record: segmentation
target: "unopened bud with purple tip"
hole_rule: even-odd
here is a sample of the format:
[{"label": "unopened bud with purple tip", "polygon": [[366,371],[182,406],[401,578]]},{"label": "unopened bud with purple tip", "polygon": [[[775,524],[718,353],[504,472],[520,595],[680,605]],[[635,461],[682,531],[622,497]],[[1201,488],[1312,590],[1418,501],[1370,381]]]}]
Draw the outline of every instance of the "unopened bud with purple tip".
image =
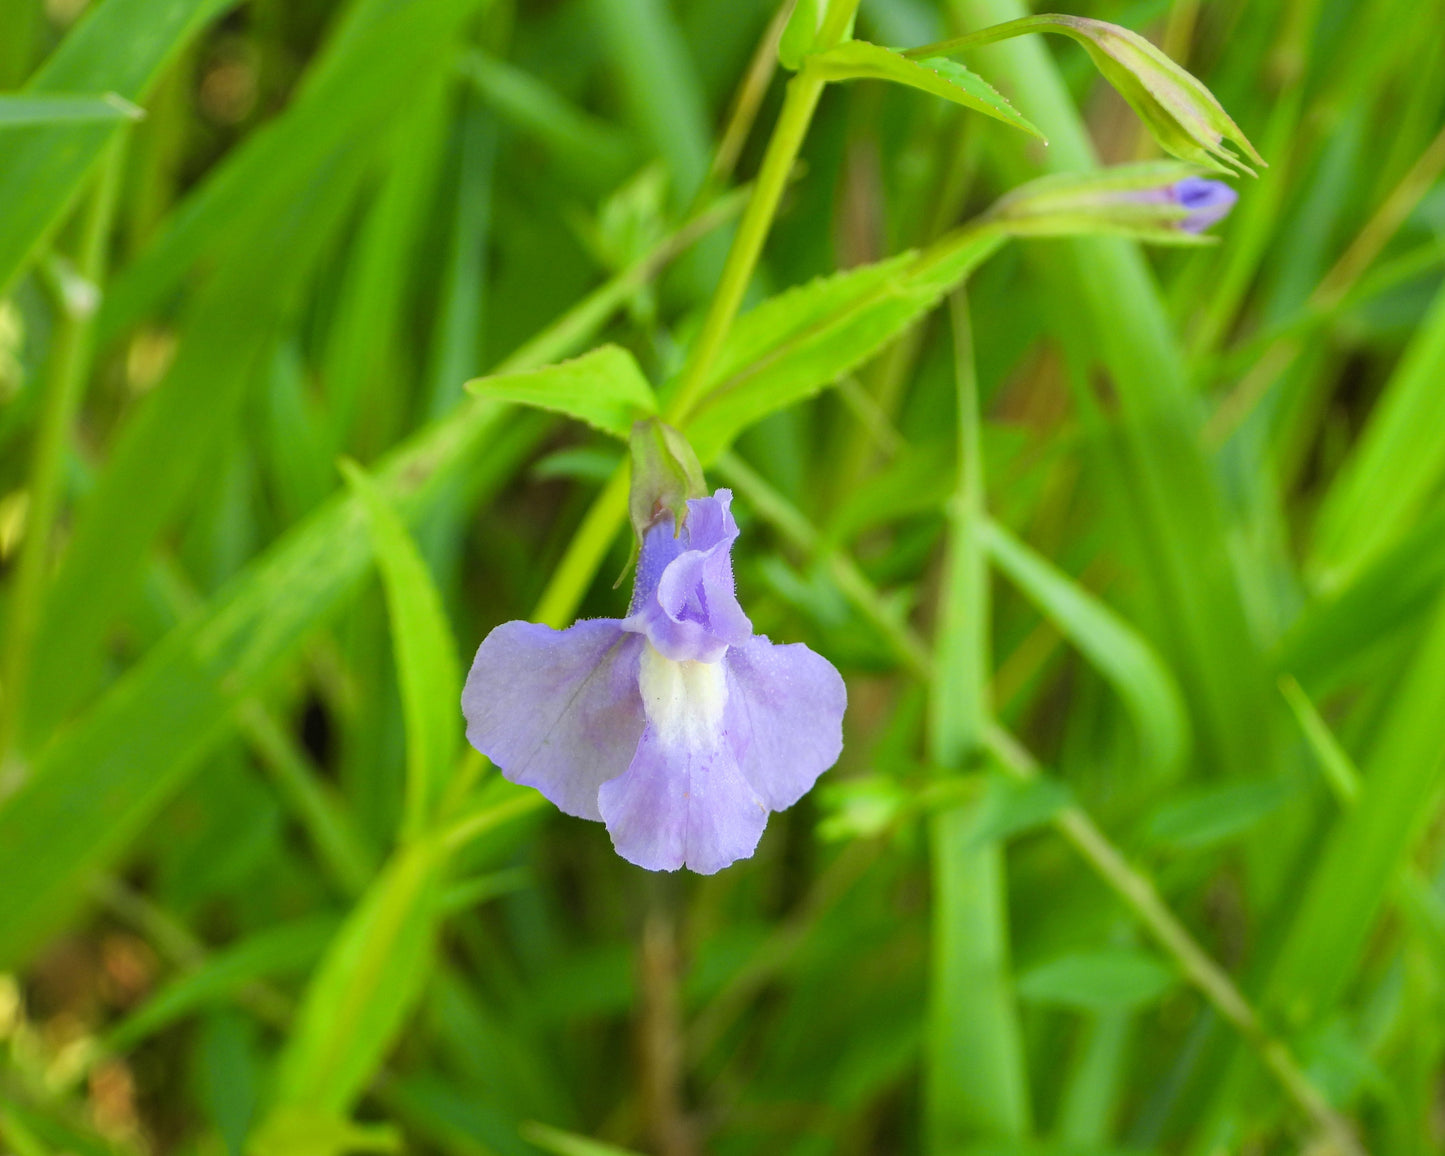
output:
[{"label": "unopened bud with purple tip", "polygon": [[1187,210],[1189,214],[1177,222],[1178,227],[1191,234],[1198,234],[1225,218],[1231,211],[1238,198],[1238,193],[1230,186],[1220,181],[1191,175],[1160,191],[1165,203],[1177,204]]},{"label": "unopened bud with purple tip", "polygon": [[1213,239],[1201,234],[1228,214],[1237,200],[1237,192],[1222,182],[1199,176],[1191,167],[1173,162],[1154,162],[1116,167],[1086,174],[1055,175],[1030,182],[1005,195],[990,211],[989,217],[1008,233],[1016,236],[1045,236],[1115,234],[1165,244],[1205,244]]}]

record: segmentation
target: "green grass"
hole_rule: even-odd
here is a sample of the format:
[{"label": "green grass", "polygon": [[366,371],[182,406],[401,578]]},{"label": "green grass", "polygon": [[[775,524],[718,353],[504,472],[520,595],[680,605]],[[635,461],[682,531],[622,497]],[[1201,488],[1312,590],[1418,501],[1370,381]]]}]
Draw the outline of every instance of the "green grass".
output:
[{"label": "green grass", "polygon": [[[1142,33],[1204,82],[1268,163],[1206,247],[1167,247],[1171,225],[1073,211],[1050,239],[1017,237],[989,207],[1017,186],[1163,155],[1206,156],[1111,59],[1061,37],[945,42],[1028,14],[1020,0],[863,0],[807,0],[790,21],[768,0],[92,0],[86,5],[0,0],[0,1150],[31,1154],[323,1156],[362,1150],[488,1156],[720,1153],[1100,1156],[1439,1152],[1445,1059],[1445,83],[1440,2],[1084,0],[1076,12]],[[625,444],[633,419],[657,413],[688,435],[712,483],[736,492],[738,594],[759,632],[827,655],[849,683],[844,755],[809,797],[772,821],[756,856],[712,877],[648,875],[616,857],[602,827],[562,816],[465,747],[457,693],[472,651],[498,622],[621,615],[630,542]]]}]

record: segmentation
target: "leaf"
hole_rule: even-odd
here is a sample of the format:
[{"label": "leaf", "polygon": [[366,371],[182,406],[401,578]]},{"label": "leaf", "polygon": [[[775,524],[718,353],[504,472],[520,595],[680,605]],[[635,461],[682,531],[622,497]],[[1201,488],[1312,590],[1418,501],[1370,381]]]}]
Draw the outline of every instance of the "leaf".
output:
[{"label": "leaf", "polygon": [[1266,1008],[1281,1015],[1292,1028],[1312,1027],[1336,1004],[1353,975],[1398,872],[1414,853],[1417,841],[1434,816],[1445,777],[1445,712],[1442,708],[1442,689],[1445,685],[1445,603],[1438,604],[1416,652],[1391,699],[1361,766],[1361,791],[1354,805],[1336,819],[1317,857],[1306,871],[1303,892],[1292,906],[1293,918],[1265,987]]},{"label": "leaf", "polygon": [[143,110],[121,97],[112,95],[90,96],[60,94],[36,97],[5,94],[0,96],[0,131],[24,126],[76,124],[82,125],[118,121],[135,121],[145,116]]},{"label": "leaf", "polygon": [[1343,806],[1350,806],[1358,797],[1361,786],[1359,773],[1348,753],[1333,733],[1304,690],[1295,679],[1285,676],[1280,679],[1281,691],[1291,708],[1321,771],[1337,800]]},{"label": "leaf", "polygon": [[1429,515],[1363,567],[1348,585],[1307,606],[1279,644],[1276,668],[1293,673],[1306,683],[1332,684],[1347,665],[1375,644],[1393,637],[1424,619],[1445,589],[1445,508]]},{"label": "leaf", "polygon": [[684,430],[705,466],[714,462],[740,432],[772,413],[812,396],[874,355],[935,305],[943,294],[965,278],[1003,242],[993,232],[964,230],[951,234],[921,253],[905,253],[884,261],[810,283],[778,295],[741,317],[733,328],[704,397]]},{"label": "leaf", "polygon": [[478,51],[463,56],[460,69],[490,108],[523,133],[537,140],[546,150],[553,162],[580,188],[596,194],[613,188],[637,163],[635,145],[611,123],[599,120],[572,104],[530,72],[504,60]]},{"label": "leaf", "polygon": [[1135,722],[1146,766],[1166,776],[1178,770],[1188,741],[1188,721],[1181,694],[1171,675],[1146,641],[1111,609],[995,522],[990,521],[984,531],[985,544],[995,562],[1071,641],[1119,693]]},{"label": "leaf", "polygon": [[811,51],[817,38],[819,13],[817,0],[795,0],[793,6],[778,43],[778,60],[787,70],[796,71],[802,66],[804,56]]},{"label": "leaf", "polygon": [[[264,232],[291,199],[313,196],[323,162],[346,156],[350,167],[365,168],[392,142],[386,127],[404,123],[415,107],[418,88],[457,39],[457,29],[484,0],[427,0],[423,3],[397,4],[389,0],[355,1],[300,80],[297,93],[283,113],[243,139],[168,218],[162,231],[111,284],[96,320],[96,345],[104,346],[165,303],[203,257],[217,269],[245,263],[256,232]],[[344,216],[345,204],[332,208]]]},{"label": "leaf", "polygon": [[421,833],[455,757],[461,728],[460,707],[462,680],[455,643],[436,586],[404,523],[371,478],[353,462],[342,461],[342,471],[366,513],[373,550],[381,572],[389,614],[405,722],[407,749],[406,811],[402,830],[413,837]]},{"label": "leaf", "polygon": [[50,1150],[22,1121],[20,1117],[0,1104],[0,1137],[13,1149],[15,1156],[49,1156]]},{"label": "leaf", "polygon": [[[23,99],[75,93],[108,92],[128,102],[140,102],[171,61],[205,25],[233,5],[234,0],[178,0],[160,5],[151,0],[108,0],[93,5],[26,85]],[[6,135],[4,164],[0,166],[0,298],[7,296],[17,277],[69,211],[105,149],[127,118],[119,117],[104,122],[38,125]]]},{"label": "leaf", "polygon": [[897,52],[865,41],[849,40],[823,52],[809,55],[804,63],[806,69],[831,81],[862,79],[880,79],[919,89],[982,113],[1043,140],[1043,134],[985,80],[962,65],[940,56],[916,60]]},{"label": "leaf", "polygon": [[657,414],[656,396],[631,354],[616,345],[605,345],[576,359],[533,371],[480,378],[467,383],[466,390],[477,397],[541,408],[575,418],[624,441],[629,438],[635,420]]},{"label": "leaf", "polygon": [[322,963],[308,985],[291,1034],[277,1064],[275,1112],[301,1108],[340,1115],[348,1112],[385,1056],[420,995],[430,967],[440,878],[446,859],[437,843],[423,840],[396,854],[335,935]]},{"label": "leaf", "polygon": [[1067,785],[1055,778],[1038,776],[1024,782],[1004,775],[997,774],[989,776],[987,787],[978,807],[975,822],[969,835],[978,842],[1003,841],[1013,836],[1048,824],[1065,808],[1073,802],[1073,796]]},{"label": "leaf", "polygon": [[1030,1002],[1085,1011],[1111,1011],[1135,1009],[1152,1004],[1179,982],[1172,970],[1152,955],[1137,950],[1109,949],[1066,954],[1027,970],[1020,975],[1017,986],[1020,998]]},{"label": "leaf", "polygon": [[908,51],[909,58],[950,54],[1036,32],[1064,34],[1083,45],[1102,75],[1140,116],[1161,148],[1180,159],[1228,173],[1253,174],[1223,142],[1236,143],[1249,158],[1262,167],[1265,163],[1208,88],[1145,38],[1119,25],[1079,16],[1046,14],[1009,20],[945,42]]},{"label": "leaf", "polygon": [[1285,803],[1298,788],[1294,781],[1277,779],[1223,785],[1195,791],[1162,804],[1146,823],[1146,833],[1152,842],[1182,850],[1198,850],[1228,841],[1256,827]]},{"label": "leaf", "polygon": [[1330,487],[1320,512],[1310,568],[1327,589],[1342,585],[1399,538],[1437,492],[1445,471],[1445,440],[1439,436],[1445,425],[1445,392],[1440,385],[1445,376],[1445,291],[1442,287],[1371,413],[1368,425]]}]

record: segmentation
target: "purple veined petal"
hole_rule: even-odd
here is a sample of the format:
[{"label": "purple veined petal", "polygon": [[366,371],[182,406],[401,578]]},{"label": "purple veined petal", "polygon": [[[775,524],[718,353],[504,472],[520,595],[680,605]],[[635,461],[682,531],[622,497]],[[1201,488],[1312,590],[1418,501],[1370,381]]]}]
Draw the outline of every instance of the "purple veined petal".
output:
[{"label": "purple veined petal", "polygon": [[771,810],[781,810],[793,805],[838,758],[843,744],[841,724],[846,706],[846,687],[832,664],[802,644],[777,645],[760,635],[730,649],[722,662],[727,671],[726,731],[743,773]]},{"label": "purple veined petal", "polygon": [[730,645],[737,645],[752,636],[752,625],[736,599],[730,552],[739,532],[730,510],[731,492],[722,488],[713,497],[689,500],[689,515],[681,539],[686,547],[671,557],[658,573],[658,561],[672,546],[649,530],[639,562],[637,586],[627,628],[644,632],[658,650],[672,660],[716,662]]},{"label": "purple veined petal", "polygon": [[602,785],[598,805],[618,853],[630,862],[650,870],[675,870],[683,866],[701,874],[711,874],[754,852],[767,822],[767,806],[741,771],[724,729],[728,676],[721,665],[687,661],[675,662],[647,645],[639,662],[639,686],[648,723],[627,773]]},{"label": "purple veined petal", "polygon": [[537,789],[563,812],[599,822],[598,788],[627,770],[646,725],[638,685],[638,663],[644,640],[624,630],[616,619],[584,620],[563,631],[517,620],[497,626],[480,645],[461,697],[469,742],[494,762],[509,781]]}]

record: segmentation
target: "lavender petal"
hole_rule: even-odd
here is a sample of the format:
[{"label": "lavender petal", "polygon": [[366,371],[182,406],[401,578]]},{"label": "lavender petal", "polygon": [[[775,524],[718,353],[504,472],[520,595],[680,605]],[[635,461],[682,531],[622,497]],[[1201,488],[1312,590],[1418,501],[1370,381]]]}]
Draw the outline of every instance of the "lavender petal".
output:
[{"label": "lavender petal", "polygon": [[1237,201],[1238,193],[1228,185],[1218,181],[1200,177],[1187,177],[1175,183],[1171,188],[1172,197],[1179,205],[1190,211],[1179,226],[1186,232],[1199,233],[1226,217]]},{"label": "lavender petal", "polygon": [[842,749],[842,719],[846,705],[846,688],[840,675],[828,661],[801,644],[777,645],[760,635],[730,649],[723,660],[727,673],[726,731],[744,775],[772,811],[785,809],[795,803],[837,759]]},{"label": "lavender petal", "polygon": [[665,729],[648,725],[627,773],[602,785],[599,795],[600,809],[618,855],[645,869],[672,871],[684,866],[700,874],[712,874],[754,852],[767,822],[767,808],[740,771],[731,749],[720,732],[712,742],[677,745],[668,742]]},{"label": "lavender petal", "polygon": [[494,762],[509,781],[535,788],[567,814],[596,821],[603,819],[598,807],[598,788],[627,770],[646,725],[636,674],[644,640],[623,630],[618,619],[584,620],[563,631],[517,620],[497,626],[480,645],[461,697],[469,742]]},{"label": "lavender petal", "polygon": [[[659,535],[657,526],[647,534],[638,568],[638,583],[626,628],[644,633],[660,653],[676,661],[717,662],[728,647],[746,641],[752,634],[751,624],[736,598],[730,552],[739,531],[730,511],[731,493],[723,488],[714,497],[689,500],[689,514],[680,539],[684,548],[674,554],[675,545]],[[659,573],[658,562],[663,556],[669,558]]]}]

